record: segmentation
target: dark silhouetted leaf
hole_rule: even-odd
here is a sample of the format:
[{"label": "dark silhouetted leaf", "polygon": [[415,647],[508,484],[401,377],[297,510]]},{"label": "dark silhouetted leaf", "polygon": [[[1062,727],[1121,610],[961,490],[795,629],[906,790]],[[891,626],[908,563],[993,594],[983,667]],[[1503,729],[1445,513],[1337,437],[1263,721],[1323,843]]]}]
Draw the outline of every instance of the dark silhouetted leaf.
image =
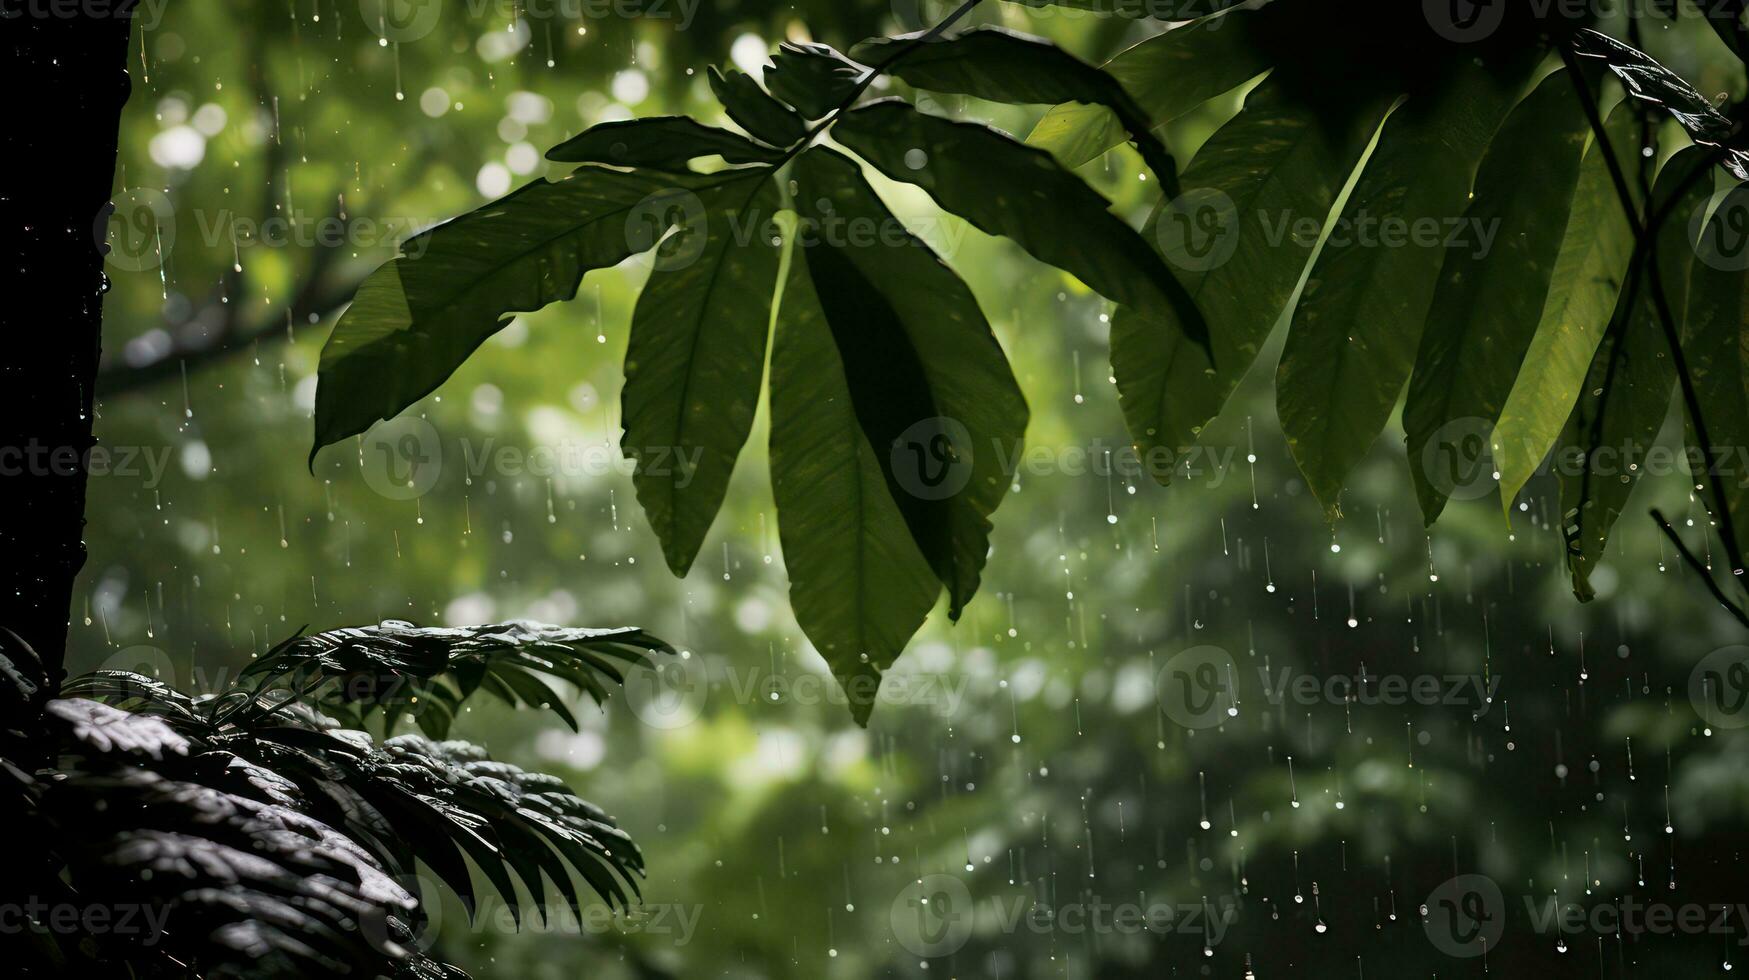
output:
[{"label": "dark silhouetted leaf", "polygon": [[48,717],[66,725],[73,739],[92,751],[106,755],[115,754],[139,756],[160,760],[172,755],[187,755],[190,749],[190,742],[164,721],[151,716],[132,714],[96,701],[76,698],[50,701],[44,708]]},{"label": "dark silhouetted leaf", "polygon": [[[1499,474],[1501,500],[1510,520],[1510,505],[1541,463],[1569,419],[1617,303],[1633,249],[1633,230],[1619,200],[1606,158],[1594,141],[1585,157],[1573,192],[1564,236],[1537,331],[1495,430],[1491,455],[1494,468]],[[1622,173],[1633,174],[1640,165],[1638,123],[1630,107],[1618,106],[1605,125]],[[1629,180],[1630,191],[1638,191],[1639,181]]]},{"label": "dark silhouetted leaf", "polygon": [[732,120],[753,136],[774,146],[789,147],[805,136],[806,126],[801,117],[765,92],[752,77],[736,69],[723,72],[711,65],[707,74],[710,88]]},{"label": "dark silhouetted leaf", "polygon": [[870,72],[870,68],[853,61],[826,44],[785,41],[771,58],[772,64],[764,73],[764,80],[773,95],[799,110],[806,117],[817,120],[855,96]]},{"label": "dark silhouetted leaf", "polygon": [[1742,0],[1690,0],[1703,15],[1720,39],[1741,60],[1749,61],[1749,25],[1745,22],[1749,15],[1749,4]]},{"label": "dark silhouetted leaf", "polygon": [[807,250],[810,273],[839,354],[855,412],[916,543],[949,591],[949,617],[957,619],[976,591],[989,547],[990,516],[1007,495],[1029,413],[1003,353],[967,286],[890,213],[850,160],[830,150],[806,154],[797,166],[797,205],[804,222],[800,246]]},{"label": "dark silhouetted leaf", "polygon": [[[1590,363],[1561,444],[1582,454],[1576,463],[1559,467],[1563,534],[1575,593],[1583,602],[1595,597],[1589,576],[1603,556],[1612,526],[1623,513],[1670,408],[1677,377],[1650,284],[1642,271],[1639,280],[1621,292],[1611,323]],[[1697,220],[1712,193],[1710,150],[1692,146],[1673,156],[1658,176],[1648,213],[1670,209],[1656,240],[1657,267],[1666,299],[1677,322],[1684,322],[1697,243]]]},{"label": "dark silhouetted leaf", "polygon": [[379,419],[390,418],[437,387],[513,313],[537,310],[551,303],[574,298],[584,272],[613,265],[658,243],[676,201],[726,181],[761,179],[741,171],[723,175],[664,174],[584,168],[558,183],[537,181],[507,197],[408,240],[402,256],[381,267],[367,279],[333,331],[322,353],[315,413],[315,448],[363,431]]},{"label": "dark silhouetted leaf", "polygon": [[703,124],[684,116],[660,116],[600,123],[548,151],[547,159],[558,162],[610,164],[623,167],[644,167],[685,171],[690,159],[717,154],[730,164],[773,163],[781,158],[781,152],[755,143],[736,133]]},{"label": "dark silhouetted leaf", "polygon": [[[993,27],[984,27],[918,46],[893,63],[888,72],[921,89],[967,95],[1003,103],[1056,105],[1070,102],[1103,106],[1112,111],[1168,195],[1177,194],[1177,166],[1153,131],[1150,117],[1114,77],[1044,40]],[[903,46],[915,44],[920,33],[865,41],[854,50],[859,58],[878,62]]]},{"label": "dark silhouetted leaf", "polygon": [[[1251,42],[1249,35],[1232,24],[1213,21],[1161,33],[1138,43],[1115,56],[1102,67],[1135,100],[1148,124],[1157,127],[1269,70],[1267,52]],[[1025,142],[1050,151],[1068,167],[1078,167],[1127,140],[1129,131],[1110,107],[1096,103],[1070,102],[1053,107],[1036,125]]]},{"label": "dark silhouetted leaf", "polygon": [[1188,340],[1180,324],[1123,307],[1113,319],[1112,365],[1129,431],[1137,447],[1166,465],[1149,465],[1150,473],[1165,483],[1180,452],[1195,443],[1204,425],[1218,413],[1285,309],[1313,252],[1317,233],[1383,116],[1387,104],[1355,105],[1335,132],[1319,106],[1306,104],[1268,79],[1250,93],[1241,112],[1212,136],[1186,169],[1184,196],[1157,209],[1145,232],[1162,250],[1208,318],[1216,360]]},{"label": "dark silhouetted leaf", "polygon": [[778,313],[772,356],[770,457],[780,537],[796,620],[844,687],[853,716],[864,725],[872,711],[882,672],[891,665],[932,608],[941,587],[892,496],[876,448],[870,445],[852,401],[847,375],[818,293],[841,286],[835,282],[817,286],[811,248],[794,249]]},{"label": "dark silhouetted leaf", "polygon": [[[1290,450],[1309,486],[1332,520],[1339,515],[1340,491],[1348,475],[1384,428],[1409,375],[1444,257],[1444,232],[1464,213],[1475,169],[1496,128],[1519,97],[1531,66],[1509,61],[1467,65],[1437,90],[1411,98],[1388,118],[1337,223],[1344,236],[1328,241],[1313,264],[1287,338],[1277,374],[1277,405]],[[1439,229],[1431,238],[1402,235],[1401,243],[1364,231],[1383,229],[1388,222],[1405,231],[1418,227]]]},{"label": "dark silhouetted leaf", "polygon": [[[605,695],[603,682],[620,683],[623,674],[615,662],[635,663],[673,652],[665,643],[636,628],[598,629],[559,627],[528,621],[469,628],[420,627],[391,619],[375,626],[335,630],[289,640],[247,666],[241,677],[256,684],[251,710],[221,715],[219,720],[242,724],[258,714],[279,712],[278,700],[262,692],[295,684],[314,698],[350,701],[361,719],[378,708],[387,712],[391,729],[396,716],[412,707],[411,701],[448,703],[451,711],[484,680],[504,684],[499,670],[532,671],[572,683],[601,700]],[[548,697],[522,698],[514,688],[498,687],[508,703],[559,704]]]},{"label": "dark silhouetted leaf", "polygon": [[[1723,533],[1717,502],[1722,495],[1739,551],[1749,548],[1749,475],[1741,471],[1741,447],[1749,446],[1749,371],[1744,363],[1749,316],[1749,208],[1749,186],[1738,185],[1722,199],[1700,237],[1697,261],[1692,263],[1686,310],[1681,330],[1682,350],[1711,445],[1702,445],[1689,416],[1691,458],[1708,464],[1695,474],[1696,498],[1706,505],[1718,530]],[[1704,472],[1712,467],[1715,452],[1724,468],[1719,472]]]},{"label": "dark silhouetted leaf", "polygon": [[1151,18],[1169,21],[1182,21],[1200,18],[1237,6],[1247,0],[1009,0],[1023,6],[1036,7],[1060,6],[1132,18]]},{"label": "dark silhouetted leaf", "polygon": [[1483,157],[1459,234],[1447,241],[1444,262],[1422,334],[1403,410],[1410,472],[1426,525],[1433,524],[1451,492],[1474,475],[1451,471],[1460,448],[1450,438],[1484,438],[1490,434],[1536,333],[1561,249],[1570,202],[1590,132],[1586,114],[1564,70],[1550,75],[1508,116]]},{"label": "dark silhouetted leaf", "polygon": [[662,543],[667,566],[677,575],[686,575],[722,503],[738,455],[750,431],[760,395],[773,293],[777,285],[779,258],[773,222],[782,204],[775,182],[764,179],[720,185],[697,195],[698,210],[665,246],[634,310],[625,364],[626,381],[622,394],[622,451],[637,463],[634,484],[643,510]]},{"label": "dark silhouetted leaf", "polygon": [[876,102],[849,112],[834,126],[833,136],[892,178],[921,185],[944,208],[963,217],[987,233],[1009,237],[1040,260],[1058,266],[1120,304],[1179,318],[1191,339],[1206,345],[1208,332],[1195,303],[1154,250],[1125,223],[1110,212],[1106,200],[1043,151],[1020,144],[984,125],[956,122],[921,113],[901,101]]}]

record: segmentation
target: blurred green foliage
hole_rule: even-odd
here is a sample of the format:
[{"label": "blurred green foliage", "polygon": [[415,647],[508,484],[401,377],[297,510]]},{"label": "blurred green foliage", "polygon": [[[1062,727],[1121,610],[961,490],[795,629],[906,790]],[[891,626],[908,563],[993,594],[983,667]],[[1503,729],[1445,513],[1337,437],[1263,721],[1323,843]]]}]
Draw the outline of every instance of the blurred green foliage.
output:
[{"label": "blurred green foliage", "polygon": [[[339,307],[288,323],[284,307],[302,288],[342,297],[407,234],[549,172],[539,154],[593,122],[636,115],[712,111],[702,68],[798,37],[839,44],[928,22],[929,3],[702,3],[690,17],[542,16],[613,5],[447,4],[429,35],[391,43],[372,30],[369,1],[294,0],[276,9],[172,4],[141,31],[122,137],[122,217],[136,268],[112,267],[99,437],[136,458],[94,478],[70,669],[163,662],[186,687],[207,684],[293,631],[396,618],[457,625],[518,616],[579,625],[639,624],[686,648],[687,699],[584,711],[581,735],[542,715],[479,709],[457,728],[506,760],[562,773],[633,832],[650,863],[646,916],[510,930],[500,906],[441,914],[440,953],[482,976],[1089,976],[1480,975],[1481,961],[1450,959],[1427,940],[1418,908],[1445,878],[1483,872],[1518,893],[1604,903],[1637,887],[1686,901],[1733,902],[1744,893],[1736,852],[1749,821],[1749,772],[1739,731],[1705,731],[1686,695],[1691,668],[1713,649],[1742,640],[1638,511],[1656,497],[1699,547],[1705,517],[1680,473],[1646,482],[1596,578],[1599,601],[1581,608],[1566,587],[1552,477],[1535,478],[1509,530],[1493,497],[1454,505],[1431,535],[1420,528],[1396,425],[1374,450],[1333,532],[1293,470],[1261,367],[1203,439],[1209,451],[1169,489],[1107,464],[1128,444],[1106,364],[1107,305],[1079,284],[939,212],[916,190],[875,179],[891,205],[952,259],[988,311],[1034,411],[1020,478],[997,518],[986,584],[956,628],[938,612],[901,662],[867,732],[856,729],[789,614],[764,468],[743,465],[703,555],[686,581],[668,575],[616,451],[618,375],[638,265],[590,275],[578,299],[507,328],[413,412],[437,433],[441,471],[429,493],[401,501],[374,492],[363,452],[332,448],[305,471],[317,353]],[[1717,969],[1742,934],[1633,939],[1536,935],[1518,918],[1494,969]],[[1256,670],[1312,675],[1477,675],[1500,684],[1497,704],[1269,704]],[[1239,667],[1241,705],[1221,729],[1187,730],[1162,713],[1155,682],[1168,658],[1199,644],[1222,647]],[[1202,929],[1134,933],[1003,922],[1011,901],[1058,908],[1094,900],[1237,910],[1217,942]],[[1068,10],[987,4],[977,16],[1050,36],[1096,59],[1156,27]],[[920,877],[963,879],[977,916],[953,955],[921,957],[905,924]],[[1648,47],[1707,91],[1740,91],[1740,76],[1702,25],[1686,23],[1648,39]],[[1085,168],[1135,221],[1152,203],[1133,155],[1119,151]],[[1173,124],[1166,135],[1182,162],[1236,104],[1231,98]],[[928,107],[1026,133],[1039,112],[937,99]],[[286,217],[295,233],[233,244],[231,231]],[[161,191],[174,217],[138,222],[144,190]],[[202,352],[253,329],[262,331],[222,357]],[[312,229],[333,215],[344,234],[325,245]],[[155,363],[163,379],[134,387],[129,375]],[[763,453],[763,411],[749,451]]]}]

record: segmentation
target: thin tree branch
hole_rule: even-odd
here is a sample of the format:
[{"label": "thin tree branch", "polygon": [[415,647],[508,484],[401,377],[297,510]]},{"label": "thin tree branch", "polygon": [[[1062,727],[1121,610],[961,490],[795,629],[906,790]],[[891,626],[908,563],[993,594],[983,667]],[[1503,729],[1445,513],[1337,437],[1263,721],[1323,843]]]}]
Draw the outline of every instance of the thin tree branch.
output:
[{"label": "thin tree branch", "polygon": [[234,295],[227,305],[212,301],[196,318],[211,312],[212,308],[223,304],[226,310],[211,342],[198,345],[184,345],[149,363],[138,365],[111,362],[101,368],[97,377],[97,391],[104,397],[122,396],[176,377],[186,369],[192,371],[219,362],[262,341],[291,337],[295,331],[323,318],[350,301],[360,282],[350,277],[336,277],[330,273],[340,253],[336,247],[320,247],[289,304],[246,324],[242,313],[243,297]]},{"label": "thin tree branch", "polygon": [[[1714,515],[1719,524],[1720,536],[1734,577],[1742,574],[1745,563],[1735,535],[1734,525],[1718,475],[1722,472],[1723,462],[1719,449],[1711,440],[1682,348],[1680,338],[1661,277],[1653,268],[1649,283],[1658,320],[1666,340],[1695,437],[1708,461],[1707,483],[1714,500]],[[1569,45],[1561,45],[1560,53],[1602,153],[1618,198],[1636,238],[1636,252],[1648,238],[1647,224],[1643,223],[1625,175],[1614,153],[1596,100],[1579,69],[1576,57]],[[1648,254],[1653,245],[1646,243]]]},{"label": "thin tree branch", "polygon": [[1687,547],[1673,527],[1657,508],[1651,508],[1650,515],[1676,548],[1683,559],[1702,579],[1715,599],[1737,619],[1744,627],[1749,628],[1749,615],[1739,606],[1730,601],[1706,567]]}]

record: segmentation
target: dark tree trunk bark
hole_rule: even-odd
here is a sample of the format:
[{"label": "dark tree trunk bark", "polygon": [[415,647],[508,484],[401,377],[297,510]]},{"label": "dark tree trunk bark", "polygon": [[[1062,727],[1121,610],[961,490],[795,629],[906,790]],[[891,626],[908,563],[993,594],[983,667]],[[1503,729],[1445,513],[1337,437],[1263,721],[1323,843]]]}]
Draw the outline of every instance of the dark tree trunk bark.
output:
[{"label": "dark tree trunk bark", "polygon": [[0,192],[0,236],[11,286],[0,309],[5,330],[0,351],[0,624],[28,642],[44,662],[51,696],[62,680],[73,583],[86,558],[82,539],[88,459],[93,439],[93,385],[97,372],[103,294],[107,288],[104,239],[116,164],[120,112],[130,92],[127,64],[134,0],[0,0],[0,49],[8,108],[0,132],[5,177]]}]

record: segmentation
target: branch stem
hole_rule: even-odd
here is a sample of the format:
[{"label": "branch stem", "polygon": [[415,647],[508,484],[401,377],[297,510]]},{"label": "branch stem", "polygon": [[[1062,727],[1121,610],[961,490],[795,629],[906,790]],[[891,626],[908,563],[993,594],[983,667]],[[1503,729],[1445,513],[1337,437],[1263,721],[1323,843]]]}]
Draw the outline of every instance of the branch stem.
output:
[{"label": "branch stem", "polygon": [[[1647,262],[1648,282],[1660,326],[1665,336],[1695,438],[1707,460],[1707,483],[1714,502],[1712,509],[1733,577],[1742,575],[1745,563],[1735,535],[1734,524],[1719,478],[1723,468],[1722,456],[1710,438],[1693,381],[1681,346],[1680,337],[1662,280],[1653,264]],[[1652,254],[1651,231],[1641,217],[1625,174],[1614,152],[1595,97],[1580,70],[1575,54],[1569,46],[1561,46],[1560,54],[1605,161],[1618,197],[1636,239],[1636,251],[1643,256]],[[1681,195],[1676,195],[1665,206],[1666,212]],[[1668,214],[1660,213],[1659,226]]]}]

